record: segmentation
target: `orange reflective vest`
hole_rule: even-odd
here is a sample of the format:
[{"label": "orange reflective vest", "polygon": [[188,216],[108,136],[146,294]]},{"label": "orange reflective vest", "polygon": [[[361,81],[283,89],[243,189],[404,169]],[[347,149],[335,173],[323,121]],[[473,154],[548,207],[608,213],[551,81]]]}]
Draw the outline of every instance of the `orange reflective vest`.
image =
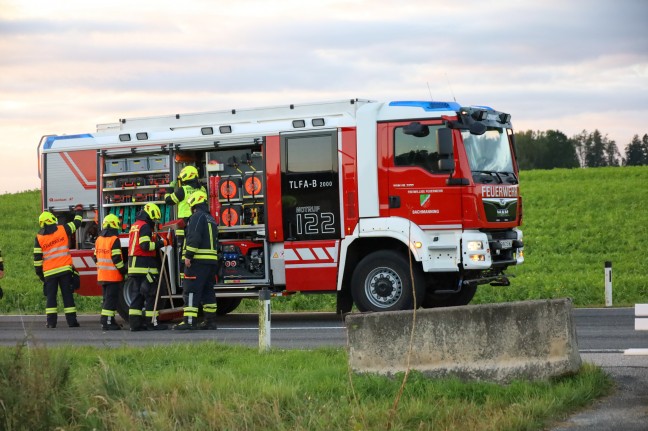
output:
[{"label": "orange reflective vest", "polygon": [[68,271],[72,271],[72,259],[68,245],[69,240],[67,234],[63,225],[59,225],[54,233],[47,235],[38,234],[37,238],[42,250],[43,258],[43,275],[46,277],[55,275]]},{"label": "orange reflective vest", "polygon": [[97,261],[97,280],[100,282],[119,282],[123,280],[123,276],[113,261],[112,256],[117,253],[120,255],[120,261],[123,268],[123,262],[121,256],[121,250],[117,249],[113,250],[114,243],[120,239],[116,236],[111,236],[107,237],[99,236],[96,241],[95,246],[95,254]]}]

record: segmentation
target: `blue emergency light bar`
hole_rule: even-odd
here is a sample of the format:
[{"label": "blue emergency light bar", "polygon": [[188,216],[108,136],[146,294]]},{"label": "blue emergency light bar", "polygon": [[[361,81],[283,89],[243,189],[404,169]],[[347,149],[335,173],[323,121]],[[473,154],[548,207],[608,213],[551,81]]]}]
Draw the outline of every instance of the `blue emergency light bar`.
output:
[{"label": "blue emergency light bar", "polygon": [[447,102],[425,101],[394,101],[389,103],[389,106],[419,107],[427,111],[460,111],[461,106],[455,102]]}]

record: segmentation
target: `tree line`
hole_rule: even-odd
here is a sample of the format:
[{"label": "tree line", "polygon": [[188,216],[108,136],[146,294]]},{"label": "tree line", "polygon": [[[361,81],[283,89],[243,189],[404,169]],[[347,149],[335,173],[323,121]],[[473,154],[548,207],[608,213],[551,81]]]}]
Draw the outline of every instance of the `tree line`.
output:
[{"label": "tree line", "polygon": [[615,141],[610,139],[598,130],[591,132],[584,130],[579,134],[569,138],[559,130],[537,131],[528,130],[515,133],[516,147],[518,162],[520,169],[541,169],[566,168],[617,166],[629,166],[648,165],[648,134],[644,134],[640,140],[639,135],[634,135],[632,141],[626,145],[623,156],[619,151]]}]

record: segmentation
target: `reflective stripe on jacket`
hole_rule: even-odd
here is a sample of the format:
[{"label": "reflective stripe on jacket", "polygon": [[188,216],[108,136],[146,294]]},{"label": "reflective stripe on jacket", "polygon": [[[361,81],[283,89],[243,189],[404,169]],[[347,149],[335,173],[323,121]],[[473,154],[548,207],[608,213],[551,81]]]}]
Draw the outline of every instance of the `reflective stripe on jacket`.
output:
[{"label": "reflective stripe on jacket", "polygon": [[199,208],[194,213],[190,218],[186,230],[186,235],[183,250],[183,259],[186,258],[203,263],[212,264],[217,264],[218,256],[217,250],[218,244],[218,226],[211,214]]},{"label": "reflective stripe on jacket", "polygon": [[132,226],[129,234],[128,271],[128,275],[139,275],[158,274],[156,259],[157,255],[155,244],[151,238],[152,234],[151,228],[145,220],[137,220]]}]

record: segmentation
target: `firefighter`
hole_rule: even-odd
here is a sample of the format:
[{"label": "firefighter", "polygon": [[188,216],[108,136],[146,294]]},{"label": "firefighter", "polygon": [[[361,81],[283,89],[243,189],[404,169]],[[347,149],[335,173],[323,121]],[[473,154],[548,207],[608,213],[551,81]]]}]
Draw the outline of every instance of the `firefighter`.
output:
[{"label": "firefighter", "polygon": [[[153,229],[157,220],[161,218],[160,208],[155,203],[147,203],[142,210],[137,213],[135,222],[131,227],[129,235],[128,268],[128,276],[133,279],[137,292],[129,308],[130,331],[155,330],[169,329],[167,325],[161,324],[153,324],[155,299],[157,292],[157,280],[159,273],[157,265],[157,250],[166,245],[166,241],[161,237],[154,238]],[[142,310],[144,307],[144,315]]]},{"label": "firefighter", "polygon": [[119,290],[127,270],[122,256],[121,245],[118,235],[120,227],[120,220],[115,214],[110,214],[105,217],[102,225],[103,229],[97,238],[95,244],[94,256],[97,264],[97,281],[102,285],[103,295],[103,300],[100,321],[103,330],[120,330],[121,326],[117,324],[115,320]]},{"label": "firefighter", "polygon": [[[174,188],[173,192],[165,194],[165,203],[168,205],[178,205],[177,214],[178,218],[183,220],[184,225],[176,230],[178,257],[180,259],[185,235],[185,228],[189,218],[192,214],[191,209],[187,202],[188,197],[195,191],[199,190],[206,191],[204,187],[198,182],[198,171],[196,167],[189,165],[181,170],[178,176],[178,180],[170,182],[170,186]],[[180,269],[181,285],[184,277],[184,266],[181,258],[180,261]]]},{"label": "firefighter", "polygon": [[[0,278],[1,280],[4,276],[4,264],[2,256],[2,252],[0,248]],[[2,299],[3,295],[3,291],[1,287],[0,288],[0,299]]]},{"label": "firefighter", "polygon": [[[214,285],[218,269],[218,256],[217,252],[218,240],[218,226],[215,220],[209,212],[207,201],[207,194],[201,189],[191,194],[187,201],[193,211],[187,225],[185,242],[183,250],[183,257],[185,265],[185,283],[183,296],[185,303],[183,321],[174,327],[175,330],[191,330],[200,329],[213,330],[217,328],[216,321],[216,312],[217,306]],[[198,310],[202,304],[204,315],[204,320],[199,326],[197,322]]]},{"label": "firefighter", "polygon": [[79,327],[73,293],[72,279],[73,267],[69,246],[70,240],[81,224],[82,220],[83,205],[75,205],[73,221],[63,225],[58,225],[58,220],[50,211],[44,211],[39,217],[40,230],[36,236],[34,244],[34,265],[35,271],[40,280],[44,283],[43,292],[46,297],[46,328],[56,328],[57,322],[57,293],[60,286],[66,320],[69,327]]}]

